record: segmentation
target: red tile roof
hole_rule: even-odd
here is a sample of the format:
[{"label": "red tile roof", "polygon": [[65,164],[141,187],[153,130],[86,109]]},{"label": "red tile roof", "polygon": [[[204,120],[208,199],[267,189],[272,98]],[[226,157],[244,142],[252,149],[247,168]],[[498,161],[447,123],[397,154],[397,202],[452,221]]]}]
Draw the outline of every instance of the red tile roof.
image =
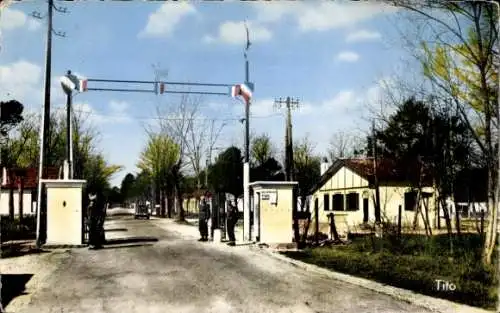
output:
[{"label": "red tile roof", "polygon": [[[420,176],[420,167],[417,160],[410,162],[400,162],[389,159],[379,159],[377,162],[377,178],[380,185],[387,185],[394,183],[417,184],[420,180],[424,186],[430,186],[432,183],[432,178],[430,170],[424,163],[423,166],[422,176]],[[374,160],[371,158],[365,158],[361,159],[341,159],[334,162],[322,176],[319,181],[310,192],[313,193],[320,188],[339,170],[344,166],[348,168],[358,175],[368,180],[371,185],[374,183]]]},{"label": "red tile roof", "polygon": [[[17,188],[18,186],[19,179],[21,176],[24,177],[24,189],[33,189],[37,188],[38,182],[38,168],[15,168],[13,169],[7,169],[7,175],[6,184],[3,184],[3,179],[1,180],[2,184],[2,188],[8,189],[13,188]],[[55,167],[48,167],[48,179],[57,179],[59,176],[59,168]],[[14,178],[13,182],[9,181],[10,178],[8,174],[9,171],[14,171]],[[3,176],[3,168],[1,173]]]}]

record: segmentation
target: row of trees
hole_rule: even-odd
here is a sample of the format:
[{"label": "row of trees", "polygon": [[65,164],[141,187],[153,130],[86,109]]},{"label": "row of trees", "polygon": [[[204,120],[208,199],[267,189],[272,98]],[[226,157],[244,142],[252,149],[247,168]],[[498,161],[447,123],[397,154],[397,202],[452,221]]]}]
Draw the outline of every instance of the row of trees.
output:
[{"label": "row of trees", "polygon": [[[40,115],[35,114],[23,113],[22,103],[10,116],[6,114],[2,114],[1,134],[2,142],[1,146],[2,166],[8,169],[10,181],[20,181],[20,186],[23,186],[23,171],[13,171],[15,169],[38,168],[40,143],[39,128]],[[109,196],[111,189],[109,182],[113,175],[120,170],[120,166],[108,164],[103,155],[97,148],[98,133],[92,126],[85,122],[87,118],[82,113],[73,116],[74,178],[87,180],[86,189],[103,190]],[[56,112],[51,115],[47,157],[46,162],[49,167],[61,167],[66,156],[65,152],[66,138],[66,122],[64,117]],[[13,188],[10,192],[9,206],[10,217],[13,218],[14,214]],[[6,108],[8,103],[19,103],[16,101],[2,103],[2,113],[7,112]],[[23,193],[22,187],[18,192]]]},{"label": "row of trees", "polygon": [[[401,30],[404,47],[408,49],[413,60],[417,61],[421,75],[415,77],[401,76],[388,92],[387,104],[399,106],[409,114],[392,116],[382,113],[377,116],[384,124],[376,134],[380,145],[380,154],[400,158],[417,157],[430,163],[439,190],[444,196],[452,193],[454,177],[461,169],[477,166],[487,169],[487,194],[488,226],[485,236],[482,260],[484,264],[490,264],[497,239],[498,206],[500,201],[500,187],[499,180],[500,112],[498,104],[498,69],[499,65],[498,30],[498,7],[492,3],[482,2],[414,1],[394,0],[389,2],[400,8],[405,22],[410,22],[411,27]],[[369,142],[366,152],[372,153],[373,142]],[[408,98],[413,95],[424,103]],[[419,123],[411,124],[418,119]]]}]

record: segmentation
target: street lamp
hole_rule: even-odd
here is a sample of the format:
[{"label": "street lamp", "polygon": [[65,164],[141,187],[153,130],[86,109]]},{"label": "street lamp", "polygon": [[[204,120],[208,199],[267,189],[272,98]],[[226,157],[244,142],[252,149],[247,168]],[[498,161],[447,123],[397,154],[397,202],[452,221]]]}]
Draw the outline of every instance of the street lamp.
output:
[{"label": "street lamp", "polygon": [[74,75],[68,69],[66,76],[61,77],[60,81],[62,88],[65,93],[67,98],[66,109],[66,156],[67,168],[65,168],[65,178],[72,179],[73,177],[74,166],[73,161],[73,151],[72,134],[71,111],[73,94],[73,90],[83,91],[86,90],[86,79],[81,79]]}]

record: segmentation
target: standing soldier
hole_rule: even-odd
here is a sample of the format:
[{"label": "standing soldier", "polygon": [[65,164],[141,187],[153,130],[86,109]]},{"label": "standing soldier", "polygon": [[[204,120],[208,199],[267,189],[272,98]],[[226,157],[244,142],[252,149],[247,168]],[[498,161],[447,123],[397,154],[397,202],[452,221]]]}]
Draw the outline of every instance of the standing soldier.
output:
[{"label": "standing soldier", "polygon": [[227,231],[229,239],[229,241],[228,245],[231,246],[235,246],[235,231],[234,233],[236,222],[237,224],[238,216],[238,212],[239,214],[237,207],[234,203],[230,202],[228,207],[227,220]]},{"label": "standing soldier", "polygon": [[105,211],[103,195],[98,192],[89,192],[89,203],[87,209],[87,213],[89,225],[89,249],[101,249],[104,242],[104,233],[103,222],[105,215]]},{"label": "standing soldier", "polygon": [[208,221],[210,218],[210,210],[208,202],[207,204],[207,199],[209,194],[207,191],[204,196],[204,198],[201,202],[199,208],[199,230],[201,238],[200,237],[199,241],[208,241]]}]

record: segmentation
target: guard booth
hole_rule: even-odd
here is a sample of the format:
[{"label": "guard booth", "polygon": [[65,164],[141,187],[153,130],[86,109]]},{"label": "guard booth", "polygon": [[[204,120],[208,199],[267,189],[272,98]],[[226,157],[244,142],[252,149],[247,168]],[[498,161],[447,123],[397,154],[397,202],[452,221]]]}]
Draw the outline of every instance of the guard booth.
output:
[{"label": "guard booth", "polygon": [[47,233],[46,244],[69,245],[80,245],[85,243],[84,211],[82,208],[83,187],[86,182],[85,180],[79,180],[57,179],[55,180],[42,180],[46,188],[47,210],[47,220],[46,225]]},{"label": "guard booth", "polygon": [[250,236],[253,241],[269,244],[292,243],[294,238],[293,225],[293,213],[296,208],[297,203],[295,193],[298,183],[286,181],[257,181],[250,184],[253,194],[253,229]]}]

